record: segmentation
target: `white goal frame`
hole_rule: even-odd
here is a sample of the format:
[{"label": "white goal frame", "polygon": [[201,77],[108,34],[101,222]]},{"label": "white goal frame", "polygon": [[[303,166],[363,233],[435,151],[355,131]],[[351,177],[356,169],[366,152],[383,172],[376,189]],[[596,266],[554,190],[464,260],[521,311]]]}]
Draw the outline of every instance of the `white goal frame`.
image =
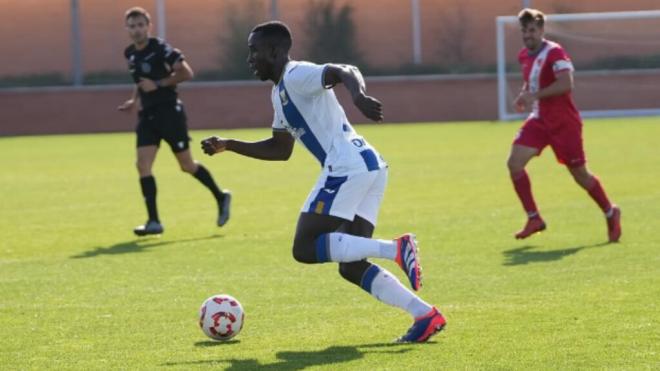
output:
[{"label": "white goal frame", "polygon": [[[505,39],[504,27],[508,24],[518,24],[518,18],[515,16],[497,16],[496,21],[497,65],[498,105],[498,118],[503,121],[524,118],[525,114],[512,113],[508,112],[507,91],[507,76],[506,72]],[[634,11],[612,12],[555,14],[547,15],[547,20],[557,22],[583,20],[593,21],[594,20],[612,20],[660,18],[660,10],[649,10],[647,11]],[[636,116],[645,116],[660,115],[660,108],[655,109],[626,109],[604,110],[581,110],[581,117],[613,117]]]}]

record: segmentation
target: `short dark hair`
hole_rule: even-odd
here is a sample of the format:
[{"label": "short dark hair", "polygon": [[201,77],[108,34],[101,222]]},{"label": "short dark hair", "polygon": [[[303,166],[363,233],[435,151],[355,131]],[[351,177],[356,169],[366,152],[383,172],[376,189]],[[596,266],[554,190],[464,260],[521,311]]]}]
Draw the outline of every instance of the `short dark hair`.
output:
[{"label": "short dark hair", "polygon": [[138,7],[136,6],[129,9],[125,12],[125,21],[126,21],[131,18],[138,17],[142,17],[146,20],[147,24],[150,24],[151,20],[151,18],[149,14],[144,8]]},{"label": "short dark hair", "polygon": [[518,14],[518,19],[521,26],[526,27],[529,23],[534,22],[538,27],[543,27],[546,19],[546,17],[544,13],[537,9],[525,8]]},{"label": "short dark hair", "polygon": [[285,23],[278,21],[270,21],[268,22],[262,23],[254,27],[251,32],[254,33],[259,33],[265,37],[273,46],[283,49],[288,52],[292,45],[292,37],[290,29]]}]

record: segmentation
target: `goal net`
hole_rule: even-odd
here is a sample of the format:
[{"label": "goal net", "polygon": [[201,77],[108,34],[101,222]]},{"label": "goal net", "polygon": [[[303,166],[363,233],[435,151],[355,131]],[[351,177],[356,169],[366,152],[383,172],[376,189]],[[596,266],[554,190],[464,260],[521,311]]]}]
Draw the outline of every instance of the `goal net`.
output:
[{"label": "goal net", "polygon": [[[575,67],[575,88],[573,92],[576,103],[583,117],[604,117],[660,115],[660,10],[645,11],[559,14],[548,15],[545,24],[545,37],[561,44],[570,56]],[[518,52],[523,45],[517,16],[501,16],[496,18],[498,97],[498,112],[500,120],[518,119],[526,115],[516,113],[512,104],[522,85],[522,78],[517,58]]]}]

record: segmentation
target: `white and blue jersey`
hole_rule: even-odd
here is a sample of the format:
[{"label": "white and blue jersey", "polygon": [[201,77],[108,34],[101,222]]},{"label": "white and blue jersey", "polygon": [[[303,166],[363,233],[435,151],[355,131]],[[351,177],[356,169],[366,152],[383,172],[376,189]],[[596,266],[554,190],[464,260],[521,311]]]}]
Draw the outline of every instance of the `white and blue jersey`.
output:
[{"label": "white and blue jersey", "polygon": [[367,220],[375,226],[379,209],[387,183],[387,165],[379,154],[364,138],[357,134],[349,122],[331,87],[324,85],[324,72],[327,66],[291,60],[285,67],[279,83],[274,86],[271,96],[274,111],[273,130],[286,130],[309,150],[321,164],[323,170],[303,206],[301,212],[335,216],[351,221],[357,215]]},{"label": "white and blue jersey", "polygon": [[334,176],[342,176],[381,169],[387,166],[381,156],[364,138],[357,134],[349,122],[331,87],[324,86],[324,73],[326,66],[300,61],[290,61],[285,67],[280,82],[273,87],[271,98],[274,109],[274,117],[272,126],[274,130],[286,130],[298,141],[302,143],[316,158],[324,169]]}]

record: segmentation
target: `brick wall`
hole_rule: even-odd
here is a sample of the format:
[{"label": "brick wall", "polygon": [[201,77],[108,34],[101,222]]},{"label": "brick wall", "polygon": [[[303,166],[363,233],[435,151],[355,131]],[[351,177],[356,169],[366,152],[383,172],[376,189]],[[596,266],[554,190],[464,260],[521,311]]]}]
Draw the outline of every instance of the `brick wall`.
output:
[{"label": "brick wall", "polygon": [[[104,87],[0,90],[0,111],[3,117],[0,121],[0,136],[71,133],[122,132],[134,130],[136,115],[117,112],[115,108],[130,95],[132,86]],[[415,77],[402,78],[368,79],[369,93],[383,101],[386,122],[460,121],[469,120],[497,120],[496,77],[491,75],[478,75],[470,77],[437,77],[426,79]],[[254,127],[270,127],[272,120],[272,108],[270,104],[270,93],[271,85],[259,82],[243,83],[204,83],[184,84],[181,88],[181,97],[184,101],[192,129],[219,129]],[[660,75],[632,75],[621,74],[609,76],[577,76],[575,94],[579,109],[611,109],[624,107],[655,108],[660,100]],[[335,89],[352,123],[363,123],[367,120],[354,108],[344,88],[340,86]],[[511,79],[512,95],[519,85],[517,79]],[[630,94],[631,90],[639,92],[641,87],[645,94]]]}]

